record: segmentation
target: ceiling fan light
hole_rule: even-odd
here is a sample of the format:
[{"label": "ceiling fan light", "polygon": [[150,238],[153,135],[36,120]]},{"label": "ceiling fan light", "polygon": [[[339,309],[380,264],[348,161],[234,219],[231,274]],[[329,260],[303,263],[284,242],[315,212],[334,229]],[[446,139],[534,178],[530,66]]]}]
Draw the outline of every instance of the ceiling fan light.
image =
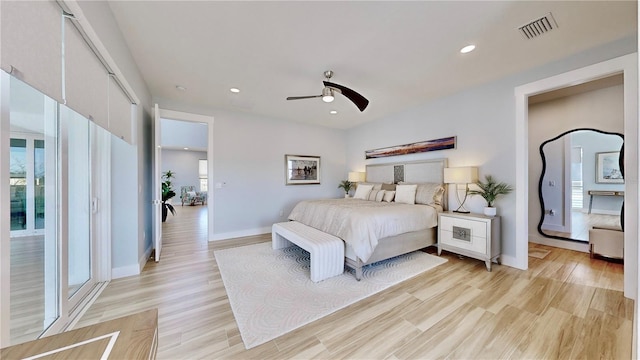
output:
[{"label": "ceiling fan light", "polygon": [[330,88],[326,87],[325,87],[322,92],[322,100],[327,103],[334,101],[333,91]]}]

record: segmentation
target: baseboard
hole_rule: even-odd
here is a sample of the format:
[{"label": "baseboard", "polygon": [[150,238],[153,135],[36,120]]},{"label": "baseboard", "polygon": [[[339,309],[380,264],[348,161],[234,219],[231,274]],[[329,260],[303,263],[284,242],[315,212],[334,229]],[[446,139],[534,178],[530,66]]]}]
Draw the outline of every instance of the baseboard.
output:
[{"label": "baseboard", "polygon": [[115,279],[122,278],[130,276],[139,275],[140,273],[140,269],[138,264],[131,264],[133,265],[129,265],[120,267],[112,268],[111,272],[111,276],[112,280]]},{"label": "baseboard", "polygon": [[500,258],[501,265],[503,265],[511,267],[522,270],[527,270],[527,267],[523,268],[522,268],[517,260],[517,258],[512,256],[506,255],[501,255]]},{"label": "baseboard", "polygon": [[153,248],[153,244],[149,244],[148,248],[146,249],[144,254],[143,255],[139,260],[139,273],[141,273],[149,259],[151,255]]},{"label": "baseboard", "polygon": [[139,258],[139,263],[116,268],[112,268],[111,273],[111,279],[116,279],[130,276],[139,275],[142,271],[144,267],[149,259],[152,251],[152,246],[150,245],[145,251],[143,255]]},{"label": "baseboard", "polygon": [[269,227],[265,227],[238,231],[214,234],[214,238],[209,241],[214,241],[230,239],[242,237],[253,236],[265,234],[271,234],[271,226],[267,226]]}]

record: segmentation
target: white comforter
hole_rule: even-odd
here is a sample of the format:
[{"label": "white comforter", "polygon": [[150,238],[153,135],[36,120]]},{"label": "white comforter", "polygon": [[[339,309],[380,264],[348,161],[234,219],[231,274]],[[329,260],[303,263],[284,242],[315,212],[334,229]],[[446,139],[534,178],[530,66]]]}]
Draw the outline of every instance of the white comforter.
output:
[{"label": "white comforter", "polygon": [[349,199],[314,200],[302,201],[296,205],[289,216],[289,220],[293,220],[341,238],[353,248],[355,254],[364,262],[368,260],[378,243],[379,239],[404,233],[428,229],[437,225],[438,211],[443,211],[439,206],[423,205],[414,205]]}]

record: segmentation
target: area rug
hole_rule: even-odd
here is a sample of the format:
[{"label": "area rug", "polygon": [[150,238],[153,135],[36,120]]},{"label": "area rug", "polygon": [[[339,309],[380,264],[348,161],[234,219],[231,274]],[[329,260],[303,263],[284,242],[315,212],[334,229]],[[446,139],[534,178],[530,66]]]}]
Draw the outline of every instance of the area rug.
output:
[{"label": "area rug", "polygon": [[539,259],[544,259],[550,252],[549,250],[539,249],[529,249],[529,256],[532,257]]},{"label": "area rug", "polygon": [[247,246],[215,251],[214,253],[245,348],[250,349],[327,315],[446,262],[446,259],[418,251],[366,266],[363,270],[363,278],[360,282],[356,281],[352,270],[317,283],[312,282],[309,277],[309,253],[296,246],[273,251],[269,242]]}]

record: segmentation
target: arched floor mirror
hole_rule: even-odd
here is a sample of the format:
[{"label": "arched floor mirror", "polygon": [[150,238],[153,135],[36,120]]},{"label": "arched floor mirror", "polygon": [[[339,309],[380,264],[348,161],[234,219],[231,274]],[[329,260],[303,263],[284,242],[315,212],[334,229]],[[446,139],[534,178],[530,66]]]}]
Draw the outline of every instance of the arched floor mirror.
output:
[{"label": "arched floor mirror", "polygon": [[541,215],[538,225],[538,232],[543,236],[556,239],[580,242],[588,242],[588,229],[594,226],[619,227],[623,229],[624,195],[624,134],[589,128],[577,128],[565,132],[542,143],[539,149],[542,162],[542,169],[538,186]]}]

